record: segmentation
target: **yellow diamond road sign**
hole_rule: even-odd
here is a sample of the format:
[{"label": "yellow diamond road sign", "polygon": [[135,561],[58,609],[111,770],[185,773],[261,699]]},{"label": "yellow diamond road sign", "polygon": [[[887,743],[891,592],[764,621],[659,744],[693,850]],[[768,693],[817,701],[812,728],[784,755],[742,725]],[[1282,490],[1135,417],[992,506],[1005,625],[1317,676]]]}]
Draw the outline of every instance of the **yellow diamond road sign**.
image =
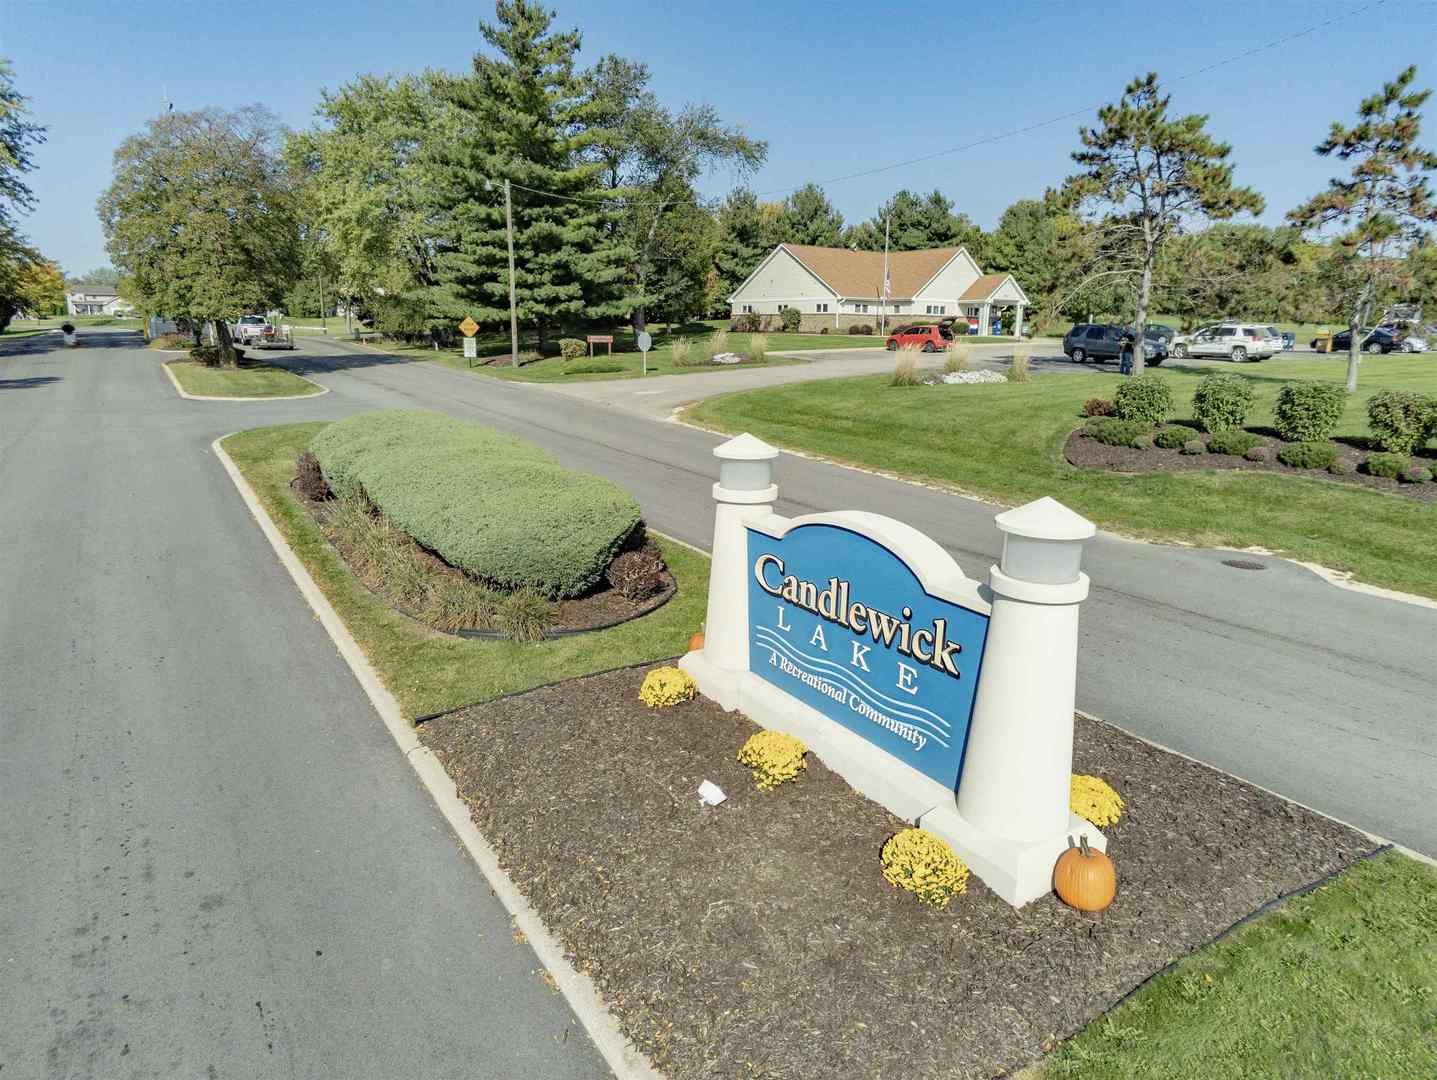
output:
[{"label": "yellow diamond road sign", "polygon": [[471,317],[466,316],[464,320],[459,324],[458,328],[466,337],[472,337],[480,327]]}]

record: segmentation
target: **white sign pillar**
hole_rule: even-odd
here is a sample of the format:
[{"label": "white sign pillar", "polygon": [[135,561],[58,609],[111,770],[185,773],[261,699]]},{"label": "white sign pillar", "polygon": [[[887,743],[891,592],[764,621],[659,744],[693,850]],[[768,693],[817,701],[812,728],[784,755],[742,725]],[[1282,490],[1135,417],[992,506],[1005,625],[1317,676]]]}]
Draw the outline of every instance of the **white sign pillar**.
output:
[{"label": "white sign pillar", "polygon": [[728,710],[737,707],[737,677],[748,670],[747,521],[771,513],[779,491],[772,478],[773,462],[779,451],[746,432],[716,447],[713,452],[720,462],[720,480],[711,488],[716,503],[707,619],[702,657],[708,667],[718,669],[721,678],[712,683],[715,699]]},{"label": "white sign pillar", "polygon": [[1079,608],[1089,591],[1089,579],[1080,571],[1083,543],[1095,534],[1095,525],[1049,497],[1000,514],[995,521],[1005,535],[1001,565],[990,568],[992,612],[956,804],[957,815],[942,810],[923,823],[948,838],[990,887],[1016,906],[1049,892],[1053,865],[1066,846],[1068,835],[1087,834],[1090,846],[1104,851],[1107,839],[1096,828],[1071,813],[1070,802]]}]

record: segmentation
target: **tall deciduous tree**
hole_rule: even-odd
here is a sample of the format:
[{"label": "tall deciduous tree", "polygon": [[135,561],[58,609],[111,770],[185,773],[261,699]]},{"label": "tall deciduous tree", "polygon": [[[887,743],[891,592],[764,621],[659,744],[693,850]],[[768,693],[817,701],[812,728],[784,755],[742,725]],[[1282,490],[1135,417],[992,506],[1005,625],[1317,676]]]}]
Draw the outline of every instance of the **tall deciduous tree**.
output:
[{"label": "tall deciduous tree", "polygon": [[1401,271],[1400,259],[1437,219],[1437,210],[1427,176],[1437,168],[1437,155],[1419,146],[1421,108],[1432,92],[1413,90],[1416,67],[1408,67],[1376,94],[1360,102],[1358,123],[1350,127],[1334,122],[1327,138],[1314,149],[1323,157],[1333,156],[1351,166],[1349,176],[1331,179],[1328,188],[1289,213],[1289,220],[1304,230],[1337,230],[1331,273],[1345,302],[1350,335],[1347,390],[1356,391],[1362,332],[1383,290]]},{"label": "tall deciduous tree", "polygon": [[71,284],[80,285],[96,285],[113,287],[119,285],[120,277],[118,271],[107,265],[101,267],[97,267],[68,279]]},{"label": "tall deciduous tree", "polygon": [[6,328],[23,301],[21,290],[30,268],[41,258],[29,245],[19,229],[18,215],[33,206],[33,193],[23,177],[33,169],[33,148],[44,141],[45,128],[28,120],[27,99],[17,90],[9,64],[0,59],[0,332]]},{"label": "tall deciduous tree", "polygon": [[114,178],[99,200],[99,212],[110,255],[134,301],[144,312],[214,324],[216,340],[226,364],[236,363],[226,320],[277,303],[294,276],[298,238],[291,174],[281,158],[281,129],[272,112],[257,105],[229,111],[215,109],[167,113],[149,122],[143,132],[126,139],[114,153]]},{"label": "tall deciduous tree", "polygon": [[20,309],[38,316],[63,314],[65,310],[65,281],[63,273],[56,263],[47,259],[39,258],[28,262],[19,269],[17,291]]},{"label": "tall deciduous tree", "polygon": [[[1265,203],[1254,190],[1234,185],[1229,145],[1215,141],[1205,130],[1207,116],[1196,114],[1174,118],[1168,114],[1170,97],[1162,93],[1155,72],[1131,81],[1119,102],[1099,109],[1099,127],[1079,129],[1082,148],[1071,155],[1082,170],[1065,181],[1066,202],[1077,211],[1095,216],[1107,240],[1104,262],[1111,264],[1106,273],[1126,272],[1134,286],[1134,328],[1140,328],[1148,319],[1158,261],[1167,242],[1192,222],[1207,219],[1224,220],[1244,211],[1260,213]],[[1138,332],[1134,354],[1134,373],[1140,374],[1144,365],[1143,335]]]},{"label": "tall deciduous tree", "polygon": [[[693,185],[705,171],[724,166],[741,176],[749,175],[766,158],[767,144],[747,137],[739,129],[724,126],[713,106],[690,104],[673,113],[647,87],[649,75],[646,66],[615,56],[606,56],[588,74],[593,156],[603,164],[602,178],[615,212],[613,232],[625,254],[625,292],[635,330],[644,330],[648,308],[655,307],[669,315],[686,315],[702,310],[707,274],[704,247],[709,246],[712,229],[700,211]],[[693,295],[688,303],[683,296],[685,289]]]},{"label": "tall deciduous tree", "polygon": [[599,182],[604,165],[586,152],[595,138],[592,122],[596,108],[573,64],[581,43],[579,32],[553,32],[551,13],[529,0],[498,0],[495,23],[481,23],[481,34],[494,54],[476,53],[469,75],[436,80],[436,94],[453,111],[453,130],[432,149],[428,204],[435,218],[437,307],[452,320],[467,315],[490,325],[507,323],[509,288],[503,179],[512,183],[518,319],[537,328],[542,350],[553,328],[587,319],[620,316],[630,309],[624,290],[625,253],[615,234],[615,214]]},{"label": "tall deciduous tree", "polygon": [[374,313],[380,329],[392,332],[423,329],[424,291],[434,283],[434,271],[430,225],[423,199],[426,153],[444,134],[445,113],[432,91],[433,75],[394,78],[364,75],[333,93],[326,91],[315,113],[320,122],[314,129],[290,136],[285,154],[304,178],[300,210],[307,242],[305,279],[295,285],[290,302],[317,309],[320,270],[326,271],[328,296],[344,298],[347,311],[357,307]]}]

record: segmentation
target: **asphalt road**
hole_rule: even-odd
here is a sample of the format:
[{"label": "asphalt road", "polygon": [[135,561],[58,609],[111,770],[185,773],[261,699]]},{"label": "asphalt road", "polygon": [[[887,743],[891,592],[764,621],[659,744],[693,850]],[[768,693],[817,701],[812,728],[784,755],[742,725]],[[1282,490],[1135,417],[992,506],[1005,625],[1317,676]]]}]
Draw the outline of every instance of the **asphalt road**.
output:
[{"label": "asphalt road", "polygon": [[[341,660],[283,572],[208,448],[214,437],[239,428],[398,407],[438,409],[532,438],[571,465],[610,476],[634,492],[653,526],[704,548],[709,540],[715,437],[592,401],[327,342],[306,342],[288,362],[334,391],[315,399],[268,403],[183,402],[132,335],[86,333],[87,349],[58,351],[56,335],[0,345],[0,597],[0,1076],[118,1077],[590,1077],[605,1070],[561,1000],[536,977],[533,953],[513,942],[507,918],[420,789]],[[1259,572],[1223,566],[1230,553],[1150,546],[1100,535],[1086,557],[1095,588],[1084,609],[1078,704],[1103,718],[1430,854],[1437,854],[1433,720],[1437,611],[1332,588],[1305,570],[1271,558]],[[777,462],[781,513],[848,507],[892,514],[935,536],[976,577],[999,551],[991,505],[786,454]]]},{"label": "asphalt road", "polygon": [[[1437,770],[1437,610],[1334,587],[1304,568],[1280,559],[1260,557],[1261,571],[1225,566],[1234,552],[1141,544],[1102,533],[1087,549],[1085,566],[1095,585],[1083,611],[1078,693],[1080,709],[1429,855],[1437,855],[1437,802],[1431,797]],[[638,415],[608,383],[591,383],[592,399],[546,387],[506,382],[429,363],[398,361],[346,343],[307,341],[287,363],[334,390],[324,398],[334,408],[427,407],[489,424],[543,444],[567,464],[607,476],[634,492],[652,526],[706,549],[711,538],[714,435]],[[841,508],[869,510],[904,520],[939,540],[970,576],[982,578],[1002,547],[992,519],[1000,508],[928,488],[783,453],[777,464],[781,513],[796,514]],[[721,375],[682,375],[690,401]]]},{"label": "asphalt road", "polygon": [[85,349],[58,351],[58,334],[0,345],[0,747],[0,1077],[99,1078],[590,1078],[610,1075],[562,999],[535,974],[540,965],[425,794],[327,636],[299,596],[208,447],[216,436],[242,426],[324,415],[330,400],[235,406],[180,401],[149,352],[101,346],[136,343],[133,335],[84,333]]}]

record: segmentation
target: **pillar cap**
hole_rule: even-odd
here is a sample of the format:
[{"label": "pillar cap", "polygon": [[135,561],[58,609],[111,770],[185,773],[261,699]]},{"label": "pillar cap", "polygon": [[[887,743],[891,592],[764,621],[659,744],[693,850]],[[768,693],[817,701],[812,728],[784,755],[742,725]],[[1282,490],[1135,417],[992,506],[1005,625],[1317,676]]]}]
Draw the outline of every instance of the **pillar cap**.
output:
[{"label": "pillar cap", "polygon": [[1051,497],[1044,497],[998,515],[994,522],[1003,532],[1033,539],[1061,541],[1074,541],[1085,540],[1095,535],[1096,525]]},{"label": "pillar cap", "polygon": [[713,455],[722,460],[748,461],[774,460],[779,454],[779,450],[771,446],[749,433],[744,433],[729,440],[714,448]]}]

